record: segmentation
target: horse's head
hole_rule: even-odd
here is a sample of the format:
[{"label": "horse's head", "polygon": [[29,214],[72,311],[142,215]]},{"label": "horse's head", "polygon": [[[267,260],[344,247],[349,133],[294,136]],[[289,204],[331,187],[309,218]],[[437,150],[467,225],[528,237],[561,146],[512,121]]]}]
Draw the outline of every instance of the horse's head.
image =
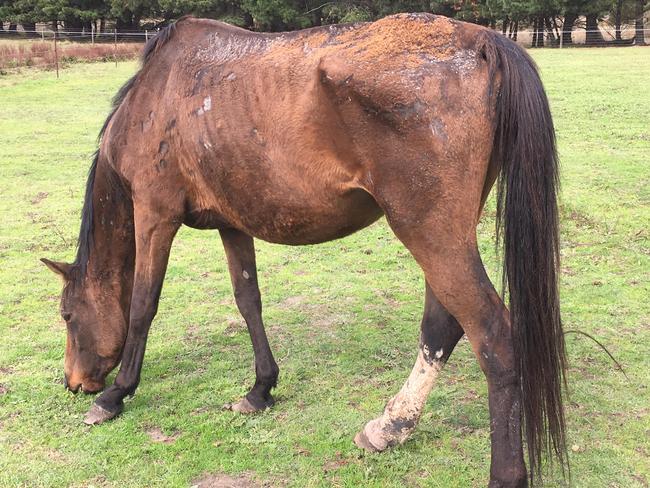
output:
[{"label": "horse's head", "polygon": [[128,306],[126,311],[122,300],[120,300],[119,286],[113,286],[110,279],[100,281],[87,276],[82,276],[77,266],[65,263],[54,262],[46,259],[41,260],[48,268],[63,278],[64,284],[60,306],[61,315],[67,326],[67,339],[64,364],[65,382],[66,387],[76,393],[80,388],[87,393],[98,392],[104,388],[106,376],[116,367],[120,360],[127,331]]}]

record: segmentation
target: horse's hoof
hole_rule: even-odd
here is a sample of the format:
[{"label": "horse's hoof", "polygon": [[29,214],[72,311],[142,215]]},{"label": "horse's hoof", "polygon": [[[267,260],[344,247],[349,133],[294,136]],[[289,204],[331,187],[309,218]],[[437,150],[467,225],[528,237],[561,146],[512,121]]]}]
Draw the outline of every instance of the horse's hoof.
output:
[{"label": "horse's hoof", "polygon": [[367,451],[375,453],[384,451],[389,447],[394,444],[384,439],[381,435],[377,436],[376,426],[377,420],[372,420],[354,437],[354,442],[358,447]]},{"label": "horse's hoof", "polygon": [[363,430],[355,435],[354,440],[355,445],[360,448],[366,450],[364,451],[375,453],[381,451],[372,444],[368,438]]},{"label": "horse's hoof", "polygon": [[526,488],[529,486],[527,477],[517,479],[508,481],[503,481],[499,480],[491,479],[489,483],[488,488]]},{"label": "horse's hoof", "polygon": [[239,413],[245,414],[249,414],[259,412],[271,407],[275,403],[272,397],[257,406],[250,402],[247,397],[243,397],[239,402],[233,403],[228,403],[223,406],[224,409]]},{"label": "horse's hoof", "polygon": [[121,413],[122,409],[121,407],[114,412],[109,411],[100,406],[94,403],[84,418],[83,422],[87,425],[98,425],[106,421],[114,418]]}]

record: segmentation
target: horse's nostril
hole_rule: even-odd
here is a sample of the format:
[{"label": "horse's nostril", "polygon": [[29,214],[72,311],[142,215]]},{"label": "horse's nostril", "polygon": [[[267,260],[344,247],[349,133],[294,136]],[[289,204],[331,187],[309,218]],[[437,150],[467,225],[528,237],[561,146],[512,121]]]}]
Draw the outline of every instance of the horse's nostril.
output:
[{"label": "horse's nostril", "polygon": [[77,393],[79,391],[81,384],[71,385],[67,377],[68,376],[64,376],[64,385],[66,389],[73,393]]}]

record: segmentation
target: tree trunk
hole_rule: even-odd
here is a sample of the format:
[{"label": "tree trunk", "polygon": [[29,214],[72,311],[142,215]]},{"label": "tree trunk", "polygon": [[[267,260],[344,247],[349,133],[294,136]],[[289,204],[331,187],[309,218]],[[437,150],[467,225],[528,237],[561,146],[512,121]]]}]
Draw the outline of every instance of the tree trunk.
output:
[{"label": "tree trunk", "polygon": [[10,21],[8,30],[11,32],[13,32],[17,31],[17,24],[11,22]]},{"label": "tree trunk", "polygon": [[560,29],[557,22],[558,18],[557,16],[553,16],[552,20],[553,22],[553,27],[555,35],[555,37],[557,45],[561,44],[560,43],[561,34]]},{"label": "tree trunk", "polygon": [[544,20],[547,32],[548,32],[549,40],[551,46],[556,46],[558,43],[555,36],[553,31],[553,27],[551,24],[550,18],[546,17]]},{"label": "tree trunk", "polygon": [[518,20],[514,22],[514,27],[512,31],[512,40],[516,42],[517,41],[518,29],[518,22],[519,22]]},{"label": "tree trunk", "polygon": [[621,32],[622,16],[622,12],[623,0],[617,0],[615,10],[615,37],[618,42],[622,40]]},{"label": "tree trunk", "polygon": [[536,18],[533,22],[532,41],[531,46],[532,48],[536,48],[537,46],[537,20]]},{"label": "tree trunk", "polygon": [[502,31],[502,35],[504,35],[506,34],[509,21],[508,17],[506,16],[503,20]]},{"label": "tree trunk", "polygon": [[645,45],[644,28],[644,21],[643,17],[644,11],[644,0],[636,0],[636,9],[635,13],[636,21],[635,26],[636,30],[634,43],[637,45]]},{"label": "tree trunk", "polygon": [[322,24],[322,6],[320,6],[312,11],[311,14],[311,26],[321,26]]},{"label": "tree trunk", "polygon": [[532,46],[533,48],[544,47],[544,21],[543,17],[536,17],[534,20],[533,25]]},{"label": "tree trunk", "polygon": [[115,28],[119,31],[126,31],[139,30],[140,22],[140,17],[134,13],[127,13],[124,17],[116,19],[116,26]]},{"label": "tree trunk", "polygon": [[249,30],[253,30],[254,26],[254,20],[251,14],[247,12],[243,12],[244,25],[243,26],[244,28]]},{"label": "tree trunk", "polygon": [[62,19],[63,21],[64,31],[75,33],[81,33],[83,28],[83,22],[77,17],[67,16]]},{"label": "tree trunk", "polygon": [[574,23],[577,19],[577,15],[570,13],[566,13],[564,19],[562,29],[562,43],[564,46],[572,44],[572,31]]},{"label": "tree trunk", "polygon": [[26,36],[29,37],[35,37],[36,35],[35,31],[36,29],[36,23],[24,22],[20,24],[22,25],[22,26]]},{"label": "tree trunk", "polygon": [[604,41],[600,32],[598,29],[598,14],[588,14],[586,17],[586,45],[591,46],[602,44]]}]

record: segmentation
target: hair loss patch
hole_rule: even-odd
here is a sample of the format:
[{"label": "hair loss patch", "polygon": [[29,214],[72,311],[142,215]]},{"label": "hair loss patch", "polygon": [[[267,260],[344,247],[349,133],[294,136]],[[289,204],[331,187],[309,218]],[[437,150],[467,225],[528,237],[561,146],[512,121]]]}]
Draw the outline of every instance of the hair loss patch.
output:
[{"label": "hair loss patch", "polygon": [[395,70],[414,69],[427,62],[447,60],[454,56],[458,48],[455,41],[456,24],[448,18],[425,14],[398,14],[370,23],[355,24],[350,26],[332,26],[327,30],[306,33],[296,36],[278,37],[269,45],[265,55],[274,60],[294,54],[301,57],[310,56],[320,57],[339,54],[350,62],[368,64],[378,70]]}]

